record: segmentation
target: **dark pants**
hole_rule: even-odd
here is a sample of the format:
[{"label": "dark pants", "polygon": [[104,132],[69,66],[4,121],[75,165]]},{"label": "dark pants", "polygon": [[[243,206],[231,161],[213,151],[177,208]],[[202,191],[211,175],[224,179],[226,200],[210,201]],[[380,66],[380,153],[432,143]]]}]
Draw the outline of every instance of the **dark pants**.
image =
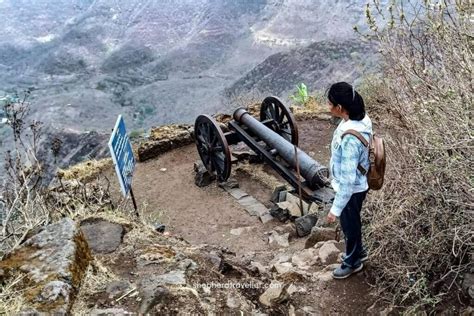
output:
[{"label": "dark pants", "polygon": [[352,195],[349,201],[343,210],[340,216],[340,221],[343,232],[345,236],[346,252],[346,256],[344,260],[344,264],[353,268],[357,267],[360,263],[360,256],[363,249],[361,229],[361,219],[360,214],[363,202],[366,196],[368,191],[357,193]]}]

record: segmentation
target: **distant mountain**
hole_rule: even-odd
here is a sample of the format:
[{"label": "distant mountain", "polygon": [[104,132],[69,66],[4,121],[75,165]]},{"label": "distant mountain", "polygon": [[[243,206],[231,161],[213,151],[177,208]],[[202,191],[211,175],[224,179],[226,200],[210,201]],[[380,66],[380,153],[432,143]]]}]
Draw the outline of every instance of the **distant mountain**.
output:
[{"label": "distant mountain", "polygon": [[[200,113],[210,113],[228,108],[228,92],[246,91],[250,86],[259,88],[266,87],[269,93],[276,94],[286,93],[290,86],[302,80],[311,87],[321,80],[316,67],[307,74],[286,76],[303,69],[290,69],[295,63],[287,62],[280,65],[277,72],[265,67],[265,63],[272,63],[295,47],[298,54],[307,46],[310,51],[323,50],[335,43],[345,42],[349,45],[356,44],[352,26],[363,22],[365,1],[357,0],[330,1],[314,0],[184,0],[177,1],[111,0],[0,0],[0,90],[7,92],[29,88],[33,90],[33,115],[41,120],[58,126],[102,130],[111,127],[119,113],[123,113],[130,128],[141,128],[172,122],[190,122]],[[324,57],[325,69],[338,62],[339,54]],[[285,86],[268,84],[286,79]],[[343,48],[345,54],[350,48],[334,44],[335,49]],[[347,69],[351,75],[357,74],[351,69]],[[322,46],[312,45],[324,41]],[[269,70],[266,76],[261,72]]]},{"label": "distant mountain", "polygon": [[287,96],[296,90],[295,86],[299,83],[305,83],[311,91],[324,89],[333,82],[346,81],[353,83],[359,79],[363,73],[374,68],[375,56],[373,47],[360,41],[349,40],[340,42],[323,41],[314,43],[305,47],[275,54],[270,56],[225,90],[227,95],[230,99],[234,96],[251,95],[270,95]]}]

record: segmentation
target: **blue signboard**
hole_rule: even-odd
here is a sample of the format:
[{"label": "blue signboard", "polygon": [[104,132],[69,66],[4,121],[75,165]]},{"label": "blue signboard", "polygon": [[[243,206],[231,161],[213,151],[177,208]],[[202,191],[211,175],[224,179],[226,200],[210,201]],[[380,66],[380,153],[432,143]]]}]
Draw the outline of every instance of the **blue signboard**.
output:
[{"label": "blue signboard", "polygon": [[115,126],[108,144],[120,184],[123,195],[127,197],[131,188],[133,172],[135,165],[135,159],[133,153],[132,147],[127,134],[124,121],[121,115],[119,115]]}]

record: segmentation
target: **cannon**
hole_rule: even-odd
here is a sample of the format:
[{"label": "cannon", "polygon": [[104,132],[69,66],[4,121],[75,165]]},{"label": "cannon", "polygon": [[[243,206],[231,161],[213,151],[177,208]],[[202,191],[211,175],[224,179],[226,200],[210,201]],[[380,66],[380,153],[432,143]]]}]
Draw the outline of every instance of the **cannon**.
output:
[{"label": "cannon", "polygon": [[328,169],[298,148],[298,129],[294,117],[287,107],[277,97],[266,97],[262,103],[260,109],[260,120],[255,119],[245,108],[239,108],[234,112],[232,121],[228,122],[225,130],[211,117],[207,115],[199,115],[195,122],[195,137],[197,149],[203,163],[209,173],[216,175],[219,181],[225,181],[230,177],[232,164],[230,146],[243,142],[284,178],[295,190],[300,190],[304,199],[309,202],[317,202],[330,203],[333,198],[333,191],[327,186],[329,175]]}]

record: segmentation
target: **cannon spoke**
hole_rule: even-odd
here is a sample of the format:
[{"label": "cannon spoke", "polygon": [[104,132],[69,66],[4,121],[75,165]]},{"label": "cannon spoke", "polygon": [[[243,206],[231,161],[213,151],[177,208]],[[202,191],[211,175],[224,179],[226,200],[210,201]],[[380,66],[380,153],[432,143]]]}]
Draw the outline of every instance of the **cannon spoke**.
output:
[{"label": "cannon spoke", "polygon": [[276,122],[280,122],[280,118],[282,117],[280,114],[280,106],[279,108],[276,104],[272,104],[272,109],[273,107],[275,111],[275,115],[274,119]]},{"label": "cannon spoke", "polygon": [[275,132],[282,136],[293,144],[298,145],[298,132],[297,127],[292,114],[283,104],[280,100],[275,97],[268,97],[262,102],[260,116],[260,121],[271,119],[275,122],[268,126]]}]

